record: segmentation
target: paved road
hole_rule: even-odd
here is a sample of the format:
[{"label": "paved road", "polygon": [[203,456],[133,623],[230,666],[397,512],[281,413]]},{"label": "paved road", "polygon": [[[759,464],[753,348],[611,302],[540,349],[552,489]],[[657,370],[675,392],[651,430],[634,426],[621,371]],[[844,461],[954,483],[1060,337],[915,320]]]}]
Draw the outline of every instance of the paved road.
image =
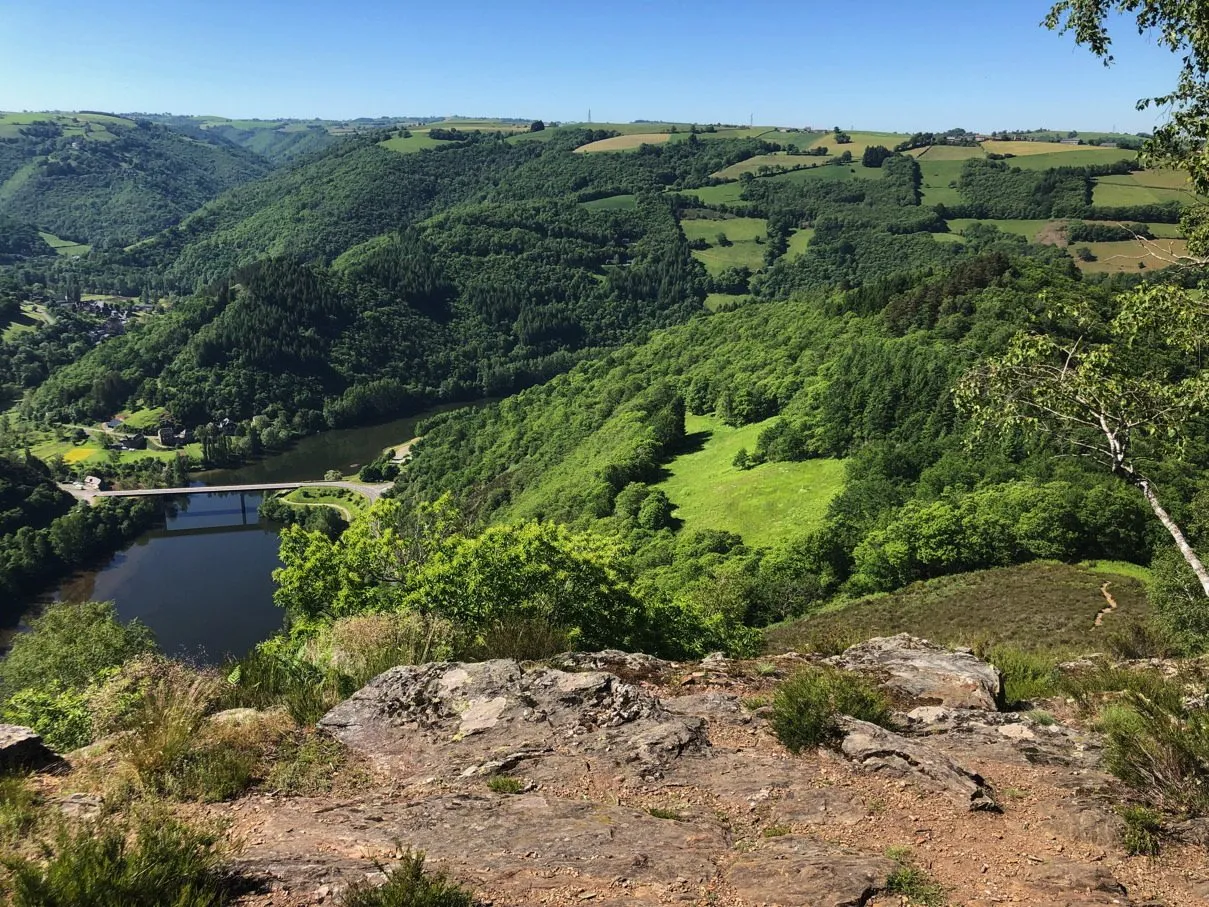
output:
[{"label": "paved road", "polygon": [[304,487],[322,486],[349,489],[363,494],[372,501],[377,500],[386,489],[391,487],[390,483],[370,484],[347,481],[316,481],[312,482],[289,482],[228,485],[101,491],[82,490],[68,484],[59,484],[61,488],[80,500],[91,502],[96,498],[151,496],[170,496],[186,494],[254,492],[276,490],[288,490]]}]

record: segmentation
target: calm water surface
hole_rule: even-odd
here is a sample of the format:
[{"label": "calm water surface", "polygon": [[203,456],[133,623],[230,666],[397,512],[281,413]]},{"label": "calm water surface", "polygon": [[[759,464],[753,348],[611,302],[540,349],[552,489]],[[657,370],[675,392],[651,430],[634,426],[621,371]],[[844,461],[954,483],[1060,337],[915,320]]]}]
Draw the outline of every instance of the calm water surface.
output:
[{"label": "calm water surface", "polygon": [[191,656],[213,664],[229,654],[240,656],[281,627],[283,614],[272,602],[272,570],[279,566],[277,526],[257,520],[260,494],[199,494],[170,499],[163,525],[144,534],[102,568],[76,575],[59,588],[51,600],[113,600],[123,621],[138,618],[153,630],[161,647],[167,654]]},{"label": "calm water surface", "polygon": [[[154,630],[162,650],[170,654],[192,656],[215,664],[228,655],[242,655],[282,626],[283,613],[272,604],[272,571],[279,566],[277,526],[257,519],[261,494],[209,494],[166,499],[164,521],[99,568],[77,574],[52,593],[31,603],[31,609],[50,601],[113,600],[122,620],[138,618]],[[413,439],[418,421],[455,406],[444,406],[410,417],[364,428],[331,431],[303,439],[290,450],[239,469],[213,471],[192,477],[206,484],[242,484],[319,479],[329,468],[349,473],[377,457],[383,449]]]}]

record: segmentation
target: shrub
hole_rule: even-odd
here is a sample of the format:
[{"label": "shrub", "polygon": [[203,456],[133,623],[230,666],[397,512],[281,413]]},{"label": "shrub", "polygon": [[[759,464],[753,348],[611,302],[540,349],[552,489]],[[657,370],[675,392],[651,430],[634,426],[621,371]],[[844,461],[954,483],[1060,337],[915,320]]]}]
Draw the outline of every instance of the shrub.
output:
[{"label": "shrub", "polygon": [[792,833],[792,829],[788,826],[784,825],[772,825],[765,827],[762,831],[762,836],[768,838],[784,836]]},{"label": "shrub", "polygon": [[93,723],[88,694],[84,691],[65,689],[56,681],[41,689],[27,688],[19,690],[8,699],[0,713],[6,722],[29,727],[38,733],[49,747],[58,752],[67,752],[88,744],[93,738]]},{"label": "shrub", "polygon": [[55,683],[65,690],[79,690],[96,680],[105,669],[117,667],[130,658],[154,649],[154,638],[148,629],[136,621],[123,625],[117,619],[113,604],[108,602],[56,603],[30,623],[30,632],[16,636],[8,654],[0,663],[0,698],[6,698],[23,689],[47,690]]},{"label": "shrub", "polygon": [[1006,705],[1010,709],[1019,708],[1034,700],[1054,695],[1058,692],[1058,676],[1055,657],[1007,646],[997,646],[989,654],[989,661],[1003,673]]},{"label": "shrub", "polygon": [[52,842],[47,843],[46,859],[9,856],[4,861],[10,877],[0,882],[0,891],[12,907],[145,907],[220,907],[233,902],[235,892],[232,877],[224,870],[224,851],[215,847],[218,835],[190,827],[163,815],[146,817],[131,824],[109,822],[104,826],[87,824],[74,828],[62,823]]},{"label": "shrub", "polygon": [[496,619],[467,644],[461,647],[460,656],[470,660],[485,660],[499,658],[510,658],[522,661],[540,660],[573,649],[571,635],[567,630],[557,627],[542,619],[514,616]]},{"label": "shrub", "polygon": [[1059,680],[1058,685],[1062,692],[1074,699],[1085,712],[1094,711],[1105,698],[1127,694],[1133,694],[1156,704],[1162,709],[1169,712],[1181,712],[1185,692],[1181,683],[1154,669],[1133,669],[1127,666],[1118,666],[1102,663],[1090,669],[1064,675]]},{"label": "shrub", "polygon": [[400,864],[389,874],[387,882],[378,888],[367,882],[354,883],[346,892],[341,901],[342,907],[472,907],[474,900],[469,891],[449,880],[444,873],[425,872],[423,853],[407,854]]},{"label": "shrub", "polygon": [[302,796],[312,796],[328,792],[332,789],[336,776],[346,765],[347,759],[345,747],[329,735],[317,732],[307,732],[287,738],[277,750],[276,757],[267,777],[268,786],[280,794]]},{"label": "shrub", "polygon": [[25,840],[38,822],[38,798],[24,777],[13,775],[0,777],[0,844],[10,844]]},{"label": "shrub", "polygon": [[674,821],[683,821],[683,816],[678,812],[669,808],[657,807],[652,807],[648,809],[648,814],[655,818]]},{"label": "shrub", "polygon": [[1209,714],[1201,712],[1189,713],[1171,709],[1136,692],[1126,693],[1124,702],[1109,706],[1101,715],[1098,726],[1105,738],[1105,764],[1109,771],[1140,793],[1155,807],[1197,816],[1209,811]]},{"label": "shrub", "polygon": [[512,777],[500,775],[495,775],[488,779],[487,785],[489,789],[496,793],[511,794],[516,794],[521,792],[524,788],[524,784],[518,779]]},{"label": "shrub", "polygon": [[780,741],[794,753],[831,742],[840,734],[839,717],[845,715],[886,727],[890,726],[891,710],[887,698],[869,682],[860,676],[828,668],[811,667],[802,671],[780,686],[774,697],[771,720],[773,729]]},{"label": "shrub", "polygon": [[1119,813],[1123,821],[1122,842],[1128,854],[1137,855],[1154,856],[1158,854],[1160,845],[1161,817],[1155,812],[1145,807],[1133,805],[1120,808]]},{"label": "shrub", "polygon": [[910,903],[926,907],[939,907],[946,902],[944,888],[923,870],[914,864],[910,849],[903,847],[892,847],[887,849],[886,856],[898,863],[898,867],[888,876],[885,891],[903,896],[909,899]]},{"label": "shrub", "polygon": [[223,706],[263,709],[282,707],[298,725],[311,725],[358,688],[349,677],[330,667],[324,669],[282,651],[289,641],[282,639],[275,639],[259,646],[246,656],[228,667],[227,684],[223,691]]},{"label": "shrub", "polygon": [[1151,583],[1148,589],[1148,596],[1154,609],[1158,625],[1184,648],[1194,653],[1209,650],[1209,606],[1193,571],[1176,551],[1164,550],[1153,559],[1151,566]]}]

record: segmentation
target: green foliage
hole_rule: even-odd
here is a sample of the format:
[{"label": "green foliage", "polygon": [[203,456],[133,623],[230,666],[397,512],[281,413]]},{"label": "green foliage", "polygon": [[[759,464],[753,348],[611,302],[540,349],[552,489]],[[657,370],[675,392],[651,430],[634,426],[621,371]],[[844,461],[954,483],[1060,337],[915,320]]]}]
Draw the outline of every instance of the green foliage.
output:
[{"label": "green foliage", "polygon": [[39,821],[39,799],[25,777],[19,774],[0,775],[0,847],[10,846],[27,840]]},{"label": "green foliage", "polygon": [[11,695],[0,710],[0,715],[6,723],[29,727],[38,733],[50,748],[61,753],[68,752],[90,743],[93,738],[93,719],[90,690],[65,689],[56,682],[41,688],[23,688]]},{"label": "green foliage", "polygon": [[469,891],[453,882],[442,872],[425,872],[423,853],[408,853],[389,873],[386,884],[376,887],[367,882],[353,883],[340,900],[341,907],[472,907],[475,900]]},{"label": "green foliage", "polygon": [[16,636],[8,654],[0,663],[0,694],[6,698],[23,689],[47,692],[57,689],[78,692],[100,678],[105,669],[118,667],[129,658],[153,650],[154,642],[150,631],[136,621],[123,625],[117,620],[113,604],[100,602],[54,604],[30,622],[30,632]]},{"label": "green foliage", "polygon": [[649,815],[655,818],[673,821],[683,821],[683,817],[681,813],[672,809],[661,807],[650,807],[647,811]]},{"label": "green foliage", "polygon": [[1143,806],[1129,805],[1120,808],[1118,812],[1123,822],[1122,843],[1127,853],[1132,856],[1157,856],[1160,848],[1160,836],[1162,831],[1161,816],[1154,811]]},{"label": "green foliage", "polygon": [[924,870],[913,863],[909,848],[901,847],[887,848],[887,855],[900,865],[888,876],[884,891],[905,897],[908,903],[922,907],[942,907],[946,902],[945,888],[936,881]]},{"label": "green foliage", "polygon": [[1159,553],[1152,563],[1152,582],[1149,588],[1150,599],[1155,609],[1156,621],[1161,631],[1176,641],[1180,648],[1193,652],[1202,652],[1209,648],[1209,605],[1197,577],[1177,551],[1167,550]]},{"label": "green foliage", "polygon": [[1004,697],[1007,709],[1016,709],[1026,706],[1034,701],[1055,695],[1059,689],[1060,680],[1057,670],[1057,661],[1054,656],[1001,645],[993,648],[988,654],[989,661],[1002,672],[1004,680]]},{"label": "green foliage", "polygon": [[273,764],[266,779],[267,786],[275,792],[289,796],[316,796],[330,792],[337,775],[347,764],[347,754],[344,746],[332,737],[317,731],[304,731],[287,738],[276,750]]},{"label": "green foliage", "polygon": [[1101,714],[1098,727],[1105,739],[1105,763],[1108,770],[1134,789],[1156,808],[1192,815],[1203,815],[1209,810],[1209,717],[1203,712],[1187,712],[1131,691],[1118,705],[1110,706]]},{"label": "green foliage", "polygon": [[[228,189],[263,176],[271,169],[264,159],[203,132],[190,138],[151,122],[114,119],[106,128],[104,140],[74,133],[70,125],[53,122],[62,118],[50,116],[41,129],[24,128],[20,137],[7,143],[16,165],[29,168],[30,178],[15,182],[0,200],[0,212],[37,225],[58,235],[118,248],[168,227]],[[0,173],[0,183],[9,175]]]},{"label": "green foliage", "polygon": [[488,779],[487,785],[489,789],[496,793],[507,794],[519,794],[524,788],[524,783],[519,779],[507,776],[499,775],[495,775]]},{"label": "green foliage", "polygon": [[152,815],[130,823],[110,819],[101,824],[61,825],[46,847],[45,858],[10,856],[5,861],[8,877],[0,880],[0,892],[13,907],[106,907],[119,903],[127,907],[221,907],[234,901],[236,887],[224,864],[224,852],[216,846],[218,834],[196,830],[166,815]]},{"label": "green foliage", "polygon": [[844,716],[889,727],[891,718],[891,707],[885,696],[868,681],[857,675],[829,668],[811,667],[802,671],[778,687],[772,706],[771,725],[779,740],[793,753],[832,743],[841,734],[839,719]]}]

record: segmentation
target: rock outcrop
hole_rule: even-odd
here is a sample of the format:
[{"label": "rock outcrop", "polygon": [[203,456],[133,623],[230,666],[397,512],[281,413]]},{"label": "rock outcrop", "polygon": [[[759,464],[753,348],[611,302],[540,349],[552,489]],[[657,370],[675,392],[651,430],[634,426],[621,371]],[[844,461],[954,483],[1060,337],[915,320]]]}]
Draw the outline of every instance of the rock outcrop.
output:
[{"label": "rock outcrop", "polygon": [[876,678],[892,693],[921,705],[933,704],[955,708],[998,710],[1004,705],[1003,677],[999,670],[965,650],[950,650],[906,634],[890,637],[879,637],[851,647],[828,661],[839,667],[868,674]]},{"label": "rock outcrop", "polygon": [[61,757],[45,746],[40,736],[30,728],[14,725],[0,724],[0,774],[15,771],[37,771],[63,763]]},{"label": "rock outcrop", "polygon": [[556,778],[560,763],[572,760],[581,772],[585,759],[596,762],[595,771],[633,771],[644,777],[657,777],[668,763],[686,752],[701,752],[707,745],[703,718],[672,714],[652,695],[614,675],[597,671],[571,672],[537,666],[527,667],[509,659],[476,663],[442,663],[390,669],[325,716],[319,724],[338,739],[384,766],[397,778],[472,776],[507,772],[525,762],[527,773]]},{"label": "rock outcrop", "polygon": [[999,811],[999,807],[989,788],[980,776],[963,768],[947,755],[921,741],[913,740],[868,722],[847,718],[842,721],[844,736],[840,749],[845,758],[864,771],[883,774],[914,783],[925,789],[942,795],[963,809]]}]

